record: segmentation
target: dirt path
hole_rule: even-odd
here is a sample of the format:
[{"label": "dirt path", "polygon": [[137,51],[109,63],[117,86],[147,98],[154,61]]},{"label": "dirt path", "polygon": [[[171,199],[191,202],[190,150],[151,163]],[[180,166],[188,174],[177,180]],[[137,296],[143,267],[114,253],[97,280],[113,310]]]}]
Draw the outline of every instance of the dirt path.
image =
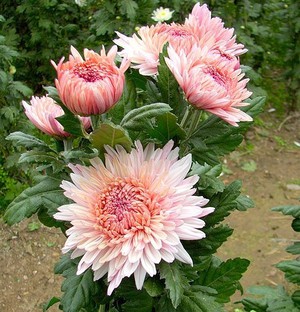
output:
[{"label": "dirt path", "polygon": [[[288,257],[284,249],[296,237],[290,226],[289,218],[283,216],[279,213],[271,212],[271,207],[286,204],[299,204],[298,199],[300,195],[300,147],[295,146],[294,141],[300,142],[300,120],[290,120],[282,127],[281,131],[273,130],[278,128],[279,122],[267,119],[264,127],[257,127],[251,132],[247,134],[248,140],[253,145],[253,149],[245,147],[227,158],[227,165],[232,174],[225,174],[222,179],[227,182],[237,179],[243,180],[244,193],[249,195],[256,203],[256,207],[245,212],[237,212],[233,214],[226,220],[229,225],[235,229],[233,236],[220,249],[219,256],[224,259],[241,256],[252,261],[251,266],[242,279],[242,283],[244,287],[257,284],[272,285],[283,282],[283,275],[272,265]],[[40,227],[34,218],[32,218],[10,228],[0,220],[0,277],[0,288],[2,292],[0,299],[0,312],[29,312],[42,311],[42,304],[53,296],[60,296],[61,277],[53,275],[53,266],[58,261],[60,254],[60,249],[65,240],[58,230]],[[54,307],[48,310],[52,312],[59,311],[58,307]]]}]

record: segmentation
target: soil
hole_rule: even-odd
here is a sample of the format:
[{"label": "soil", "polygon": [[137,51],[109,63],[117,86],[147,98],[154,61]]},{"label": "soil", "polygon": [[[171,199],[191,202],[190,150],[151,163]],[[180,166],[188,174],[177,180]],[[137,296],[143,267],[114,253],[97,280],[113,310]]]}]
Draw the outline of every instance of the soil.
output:
[{"label": "soil", "polygon": [[[292,218],[277,212],[270,212],[273,206],[299,204],[300,192],[300,147],[294,143],[300,141],[300,125],[299,118],[288,118],[283,124],[269,116],[263,116],[263,121],[261,125],[253,127],[251,131],[247,133],[246,140],[241,148],[226,158],[227,173],[222,176],[223,181],[229,183],[237,178],[243,181],[243,193],[248,195],[255,201],[256,207],[244,212],[235,211],[225,220],[234,230],[234,234],[230,238],[220,249],[218,256],[225,260],[229,258],[242,257],[251,260],[251,264],[241,281],[244,289],[251,285],[270,285],[285,284],[283,274],[273,266],[278,262],[293,257],[285,252],[285,247],[291,244],[293,240],[298,239],[290,226]],[[34,216],[10,228],[0,220],[0,267],[2,296],[0,298],[0,312],[29,312],[42,311],[43,303],[47,302],[52,296],[61,296],[60,287],[62,278],[53,273],[54,264],[58,261],[61,254],[60,250],[66,238],[57,229],[41,227]],[[50,312],[59,311],[57,305],[49,309]],[[238,299],[238,295],[234,295],[234,299]]]}]

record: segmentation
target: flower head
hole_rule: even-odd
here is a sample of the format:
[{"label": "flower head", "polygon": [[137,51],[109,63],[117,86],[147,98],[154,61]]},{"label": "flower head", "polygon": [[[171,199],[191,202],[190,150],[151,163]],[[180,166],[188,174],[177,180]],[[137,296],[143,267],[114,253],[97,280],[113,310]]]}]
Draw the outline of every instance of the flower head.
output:
[{"label": "flower head", "polygon": [[170,9],[169,8],[165,8],[161,7],[153,11],[152,15],[152,19],[157,22],[163,22],[168,20],[172,18],[172,15],[174,11],[170,11]]},{"label": "flower head", "polygon": [[162,260],[170,263],[177,259],[185,263],[192,264],[192,259],[185,250],[180,240],[194,240],[204,238],[205,234],[200,230],[205,224],[200,218],[212,212],[214,208],[203,208],[209,201],[203,197],[194,195],[195,191],[194,185],[198,180],[197,176],[186,177],[191,165],[191,154],[178,161],[178,148],[173,149],[172,140],[161,149],[155,149],[153,144],[149,144],[144,150],[139,140],[129,154],[122,147],[117,146],[116,150],[106,146],[105,164],[98,158],[91,160],[92,167],[69,165],[74,172],[70,175],[73,182],[63,181],[62,186],[67,197],[71,199],[76,203],[60,206],[54,217],[59,220],[70,221],[72,226],[67,232],[68,238],[62,252],[73,250],[72,258],[83,255],[78,266],[77,275],[91,267],[94,272],[94,280],[98,280],[106,274],[109,282],[108,295],[119,285],[124,277],[134,276],[137,289],[141,289],[147,272],[151,276],[156,274],[156,265]]},{"label": "flower head", "polygon": [[[30,105],[24,101],[21,102],[25,110],[25,114],[29,119],[35,126],[46,134],[60,138],[62,138],[70,136],[69,132],[65,132],[63,126],[55,118],[62,116],[64,113],[63,109],[50,97],[46,96],[41,97],[33,97],[30,101]],[[81,120],[85,129],[88,129],[90,126],[90,117],[82,117]]]},{"label": "flower head", "polygon": [[121,97],[123,90],[125,77],[124,74],[130,63],[124,59],[119,69],[114,62],[117,51],[117,47],[113,46],[107,55],[103,47],[100,55],[91,50],[84,49],[84,60],[75,48],[71,47],[71,54],[68,61],[64,63],[63,57],[57,65],[52,61],[52,63],[56,70],[58,77],[55,82],[60,97],[64,104],[75,114],[86,116],[103,113],[110,109]]},{"label": "flower head", "polygon": [[242,121],[252,121],[251,117],[238,108],[249,104],[242,102],[253,94],[247,90],[246,85],[249,79],[242,79],[244,75],[237,65],[237,60],[224,60],[220,55],[212,53],[205,49],[194,46],[195,47],[186,55],[183,50],[178,53],[171,47],[168,48],[168,58],[166,58],[166,63],[177,80],[180,86],[184,92],[187,99],[194,107],[208,111],[218,116],[234,126],[238,126],[237,122]]},{"label": "flower head", "polygon": [[237,44],[234,34],[234,29],[225,28],[221,19],[216,17],[211,18],[211,13],[205,4],[201,6],[197,3],[189,16],[183,24],[172,23],[170,24],[162,23],[149,27],[141,27],[138,32],[131,37],[129,37],[117,32],[119,38],[113,41],[124,49],[119,53],[123,57],[129,58],[133,64],[132,67],[138,69],[142,75],[153,75],[157,74],[157,67],[159,64],[159,55],[163,50],[164,44],[169,43],[178,52],[182,50],[186,53],[190,52],[194,45],[207,49],[227,59],[236,60],[239,55],[246,52],[242,44]]}]

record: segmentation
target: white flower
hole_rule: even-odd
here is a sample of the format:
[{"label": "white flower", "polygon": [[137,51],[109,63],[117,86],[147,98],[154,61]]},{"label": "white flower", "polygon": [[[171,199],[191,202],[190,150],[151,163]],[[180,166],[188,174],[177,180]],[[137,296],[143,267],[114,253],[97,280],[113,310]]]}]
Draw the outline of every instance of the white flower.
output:
[{"label": "white flower", "polygon": [[78,6],[82,7],[86,5],[87,5],[87,1],[85,0],[75,0],[75,2]]},{"label": "white flower", "polygon": [[172,15],[174,11],[170,11],[170,9],[169,8],[165,8],[161,7],[153,11],[152,15],[152,19],[157,22],[161,22],[166,21],[172,18]]}]

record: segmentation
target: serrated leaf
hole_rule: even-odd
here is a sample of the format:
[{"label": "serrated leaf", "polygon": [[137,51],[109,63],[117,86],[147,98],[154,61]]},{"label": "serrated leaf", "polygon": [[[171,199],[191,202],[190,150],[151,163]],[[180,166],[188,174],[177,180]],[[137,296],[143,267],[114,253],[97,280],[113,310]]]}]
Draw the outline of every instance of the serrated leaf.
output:
[{"label": "serrated leaf", "polygon": [[15,141],[17,145],[21,145],[28,148],[32,148],[37,147],[40,149],[47,151],[53,150],[43,141],[35,137],[24,133],[19,131],[9,134],[6,138],[8,140]]},{"label": "serrated leaf", "polygon": [[214,195],[211,199],[209,203],[210,206],[215,207],[215,211],[211,214],[206,217],[205,220],[207,226],[211,226],[223,221],[225,217],[229,215],[231,211],[237,208],[237,200],[240,194],[241,182],[237,180],[226,187],[222,193],[218,193]]},{"label": "serrated leaf", "polygon": [[52,298],[47,301],[49,302],[46,302],[43,306],[43,312],[47,311],[47,310],[55,304],[59,302],[60,302],[60,298],[56,297],[52,297]]},{"label": "serrated leaf", "polygon": [[93,281],[93,273],[90,269],[79,275],[76,274],[79,259],[71,260],[68,255],[64,255],[55,267],[55,274],[62,274],[65,279],[62,284],[61,288],[63,292],[61,299],[61,306],[63,307],[63,311],[68,312],[77,312],[84,308],[88,308],[88,312],[92,310],[87,307],[91,307],[93,303],[92,299],[99,291],[99,284]]},{"label": "serrated leaf", "polygon": [[63,194],[63,190],[59,187],[62,180],[51,177],[47,177],[42,180],[36,185],[32,187],[25,190],[10,203],[4,215],[4,219],[10,226],[21,221],[25,218],[29,218],[31,216],[35,213],[46,204],[48,209],[55,209],[61,204],[65,204],[65,198]]},{"label": "serrated leaf", "polygon": [[72,160],[76,160],[81,159],[79,160],[86,159],[90,159],[98,156],[98,150],[92,148],[87,147],[83,148],[77,148],[67,151],[65,151],[61,153],[62,155],[65,159],[67,163],[71,162]]},{"label": "serrated leaf", "polygon": [[62,102],[58,94],[58,92],[56,88],[52,86],[43,86],[43,88],[47,91],[49,96],[55,101],[60,104],[62,104]]},{"label": "serrated leaf", "polygon": [[189,287],[189,285],[188,281],[180,267],[179,262],[175,261],[172,263],[161,262],[159,266],[160,277],[164,279],[165,279],[165,283],[166,287],[169,291],[169,295],[174,308],[177,308],[181,301],[184,293],[185,289]]},{"label": "serrated leaf", "polygon": [[165,57],[167,54],[167,47],[165,46],[162,53],[160,53],[159,57],[159,61],[157,81],[157,86],[159,90],[161,97],[161,101],[169,104],[173,110],[175,115],[181,120],[187,105],[184,101],[177,81],[170,70],[165,61]]},{"label": "serrated leaf", "polygon": [[55,118],[63,127],[65,131],[77,137],[83,136],[82,128],[83,126],[79,118],[69,111],[69,109],[65,106],[63,105],[61,106],[64,111],[64,115]]},{"label": "serrated leaf", "polygon": [[135,18],[137,9],[138,9],[138,5],[135,1],[131,0],[122,0],[120,3],[120,9],[121,13],[125,15],[125,13],[127,17],[132,20]]},{"label": "serrated leaf", "polygon": [[184,241],[183,244],[185,248],[190,255],[193,259],[200,256],[214,254],[221,245],[232,235],[233,231],[229,226],[221,224],[221,225],[214,227],[209,227],[202,230],[206,233],[206,237],[203,239],[195,241]]},{"label": "serrated leaf", "polygon": [[300,218],[300,206],[298,205],[287,205],[285,206],[280,206],[274,207],[270,210],[275,211],[281,212],[285,215],[290,215],[294,217],[295,218]]},{"label": "serrated leaf", "polygon": [[200,274],[200,278],[196,282],[197,285],[207,286],[216,290],[217,292],[216,297],[218,302],[225,303],[230,301],[230,296],[233,295],[240,285],[239,281],[249,265],[250,261],[246,259],[237,258],[228,260],[224,262],[222,262],[218,259],[214,257],[211,263],[210,267]]},{"label": "serrated leaf", "polygon": [[183,130],[177,122],[177,117],[173,114],[169,112],[157,117],[156,125],[151,129],[147,131],[151,138],[155,138],[161,141],[163,143],[161,144],[166,144],[170,139],[174,139],[174,137],[176,137],[180,139],[184,138],[186,135],[185,131]]},{"label": "serrated leaf", "polygon": [[241,194],[236,198],[237,207],[236,209],[240,211],[245,211],[250,208],[253,208],[255,204],[254,203],[251,198],[246,195]]},{"label": "serrated leaf", "polygon": [[161,280],[160,281],[157,275],[154,276],[149,278],[144,282],[143,287],[151,297],[155,297],[160,295],[162,294],[164,290],[164,286]]},{"label": "serrated leaf", "polygon": [[296,306],[299,308],[300,308],[300,290],[296,290],[292,295],[291,298]]},{"label": "serrated leaf", "polygon": [[151,312],[153,309],[153,298],[149,295],[145,289],[139,290],[137,290],[134,282],[132,278],[128,278],[130,279],[123,279],[121,284],[115,291],[116,295],[119,297],[123,298],[123,302],[125,299],[125,303],[122,304],[122,311],[127,312]]},{"label": "serrated leaf", "polygon": [[287,247],[286,250],[288,252],[294,255],[300,255],[300,242],[294,242],[294,244]]},{"label": "serrated leaf", "polygon": [[222,305],[216,302],[215,297],[201,291],[199,291],[197,287],[191,287],[191,290],[185,292],[183,296],[182,301],[177,310],[175,311],[182,312],[192,311],[195,312],[225,312],[225,311]]},{"label": "serrated leaf", "polygon": [[189,175],[197,175],[201,178],[200,179],[198,183],[198,189],[204,191],[204,196],[205,194],[208,198],[209,197],[218,192],[222,192],[225,188],[224,184],[219,177],[222,171],[222,167],[220,164],[215,166],[211,166],[206,163],[202,165],[195,162],[192,166],[191,173],[190,171]]},{"label": "serrated leaf", "polygon": [[162,115],[167,112],[171,111],[171,107],[168,104],[164,103],[155,103],[147,105],[132,110],[125,115],[120,124],[124,128],[129,130],[133,130],[137,131],[143,129],[144,127],[149,125],[149,120],[155,117]]},{"label": "serrated leaf", "polygon": [[102,123],[90,136],[90,138],[92,145],[102,152],[104,152],[104,146],[107,145],[113,147],[117,146],[115,145],[120,145],[124,147],[127,151],[130,151],[132,143],[130,138],[122,127],[115,125],[111,123]]},{"label": "serrated leaf", "polygon": [[31,150],[22,154],[21,155],[19,159],[19,163],[55,163],[59,162],[59,161],[56,154],[49,152],[33,150]]},{"label": "serrated leaf", "polygon": [[266,286],[253,286],[248,289],[249,293],[255,296],[254,298],[246,298],[241,301],[245,308],[249,311],[252,309],[258,312],[284,312],[282,311],[291,312],[297,312],[298,308],[294,304],[290,297],[282,286],[280,285],[275,288]]},{"label": "serrated leaf", "polygon": [[275,266],[285,273],[285,278],[290,282],[300,285],[300,260],[287,260],[285,261],[281,261]]},{"label": "serrated leaf", "polygon": [[255,172],[257,169],[257,165],[255,161],[253,160],[248,161],[250,162],[246,162],[242,165],[241,169],[247,172]]}]

